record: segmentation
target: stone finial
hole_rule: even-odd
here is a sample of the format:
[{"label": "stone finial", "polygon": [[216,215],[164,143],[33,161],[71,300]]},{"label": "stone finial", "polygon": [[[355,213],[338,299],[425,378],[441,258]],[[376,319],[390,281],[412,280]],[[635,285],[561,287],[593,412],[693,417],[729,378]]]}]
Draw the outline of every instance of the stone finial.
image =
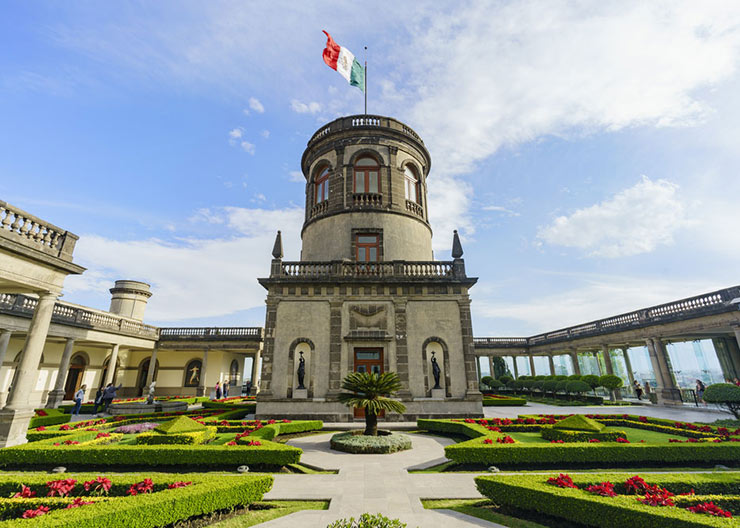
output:
[{"label": "stone finial", "polygon": [[452,251],[452,257],[455,259],[461,258],[463,255],[463,251],[459,236],[457,230],[454,230],[453,242]]},{"label": "stone finial", "polygon": [[282,244],[281,231],[278,229],[275,241],[272,251],[272,256],[276,259],[282,259],[283,255],[283,248]]}]

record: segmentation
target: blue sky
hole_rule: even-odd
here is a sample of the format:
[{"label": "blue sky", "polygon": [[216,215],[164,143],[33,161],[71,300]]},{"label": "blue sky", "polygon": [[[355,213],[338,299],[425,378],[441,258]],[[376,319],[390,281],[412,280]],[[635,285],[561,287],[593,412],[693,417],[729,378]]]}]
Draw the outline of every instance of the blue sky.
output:
[{"label": "blue sky", "polygon": [[89,271],[67,281],[64,300],[106,309],[113,280],[127,278],[151,282],[154,292],[147,311],[149,322],[167,325],[263,325],[264,292],[254,279],[267,274],[275,229],[283,229],[287,259],[298,259],[304,185],[297,171],[305,142],[323,122],[362,111],[362,94],[322,63],[323,28],[362,59],[367,44],[369,112],[397,117],[418,131],[431,151],[430,200],[436,258],[448,260],[452,229],[461,230],[468,272],[481,278],[472,292],[475,335],[528,335],[740,283],[737,271],[740,260],[740,179],[737,175],[740,131],[740,5],[733,2],[381,2],[372,4],[324,2],[3,2],[0,10],[0,197],[81,236],[75,259]]}]

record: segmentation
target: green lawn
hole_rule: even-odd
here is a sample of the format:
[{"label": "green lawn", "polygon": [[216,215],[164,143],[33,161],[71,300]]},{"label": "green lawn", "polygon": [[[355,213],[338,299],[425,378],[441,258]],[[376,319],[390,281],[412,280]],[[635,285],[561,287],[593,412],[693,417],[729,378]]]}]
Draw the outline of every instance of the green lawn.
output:
[{"label": "green lawn", "polygon": [[249,527],[300,511],[305,510],[327,510],[329,506],[329,501],[262,501],[251,506],[256,509],[209,525],[213,528],[234,528]]},{"label": "green lawn", "polygon": [[445,499],[441,500],[422,500],[422,503],[426,509],[448,509],[488,521],[512,528],[545,528],[545,526],[526,520],[519,519],[496,512],[492,503],[486,499]]},{"label": "green lawn", "polygon": [[[680,439],[685,441],[686,439],[682,437],[658,432],[626,427],[615,427],[615,429],[624,431],[627,435],[627,439],[633,443],[638,443],[642,440],[645,440],[645,443],[658,444],[667,444],[669,439],[674,438]],[[550,442],[541,438],[540,432],[526,432],[522,433],[506,433],[516,440],[523,443],[546,443]]]}]

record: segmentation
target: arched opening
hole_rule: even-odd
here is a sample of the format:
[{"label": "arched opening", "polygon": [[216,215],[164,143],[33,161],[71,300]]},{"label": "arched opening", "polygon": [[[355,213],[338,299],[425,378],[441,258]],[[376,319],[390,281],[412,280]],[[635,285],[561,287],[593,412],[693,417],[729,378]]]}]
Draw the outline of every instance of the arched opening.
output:
[{"label": "arched opening", "polygon": [[380,193],[380,180],[379,176],[380,166],[377,160],[369,156],[365,156],[358,159],[354,165],[354,193]]},{"label": "arched opening", "polygon": [[320,169],[318,175],[315,180],[315,204],[328,200],[329,196],[329,175],[330,171],[328,165]]},{"label": "arched opening", "polygon": [[229,385],[235,388],[238,382],[239,374],[239,368],[237,360],[233,360],[230,365],[229,378]]},{"label": "arched opening", "polygon": [[185,376],[183,386],[186,387],[197,387],[201,386],[202,366],[202,361],[199,359],[194,359],[189,362],[186,367],[185,372]]},{"label": "arched opening", "polygon": [[[104,361],[103,365],[102,374],[101,378],[99,383],[100,387],[104,387],[106,385],[105,381],[107,377],[110,360],[110,355]],[[114,382],[116,378],[116,373],[120,365],[120,361],[117,357],[116,362],[113,368],[114,368],[112,379]]]},{"label": "arched opening", "polygon": [[[147,381],[148,373],[151,361],[151,358],[147,358],[140,363],[137,379],[137,396],[143,396],[148,390],[147,385]],[[154,370],[153,381],[157,380],[158,366],[159,368],[158,362],[156,360]]]},{"label": "arched opening", "polygon": [[410,201],[419,204],[421,203],[420,179],[415,168],[407,164],[404,168],[404,176],[405,198]]},{"label": "arched opening", "polygon": [[78,354],[71,359],[65,385],[65,393],[64,400],[72,400],[75,394],[82,384],[83,375],[86,365],[85,359],[82,355]]}]

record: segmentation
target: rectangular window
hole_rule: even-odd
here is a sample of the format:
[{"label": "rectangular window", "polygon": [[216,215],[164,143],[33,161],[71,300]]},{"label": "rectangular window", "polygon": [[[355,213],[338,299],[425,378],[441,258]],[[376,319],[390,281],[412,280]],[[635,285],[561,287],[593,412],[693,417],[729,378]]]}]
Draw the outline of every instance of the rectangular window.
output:
[{"label": "rectangular window", "polygon": [[378,173],[374,171],[369,172],[368,181],[368,192],[373,193],[378,193]]},{"label": "rectangular window", "polygon": [[362,193],[366,192],[365,189],[365,172],[355,172],[355,193]]},{"label": "rectangular window", "polygon": [[359,262],[375,262],[379,261],[379,236],[375,234],[358,234],[355,239],[356,249],[356,260]]}]

